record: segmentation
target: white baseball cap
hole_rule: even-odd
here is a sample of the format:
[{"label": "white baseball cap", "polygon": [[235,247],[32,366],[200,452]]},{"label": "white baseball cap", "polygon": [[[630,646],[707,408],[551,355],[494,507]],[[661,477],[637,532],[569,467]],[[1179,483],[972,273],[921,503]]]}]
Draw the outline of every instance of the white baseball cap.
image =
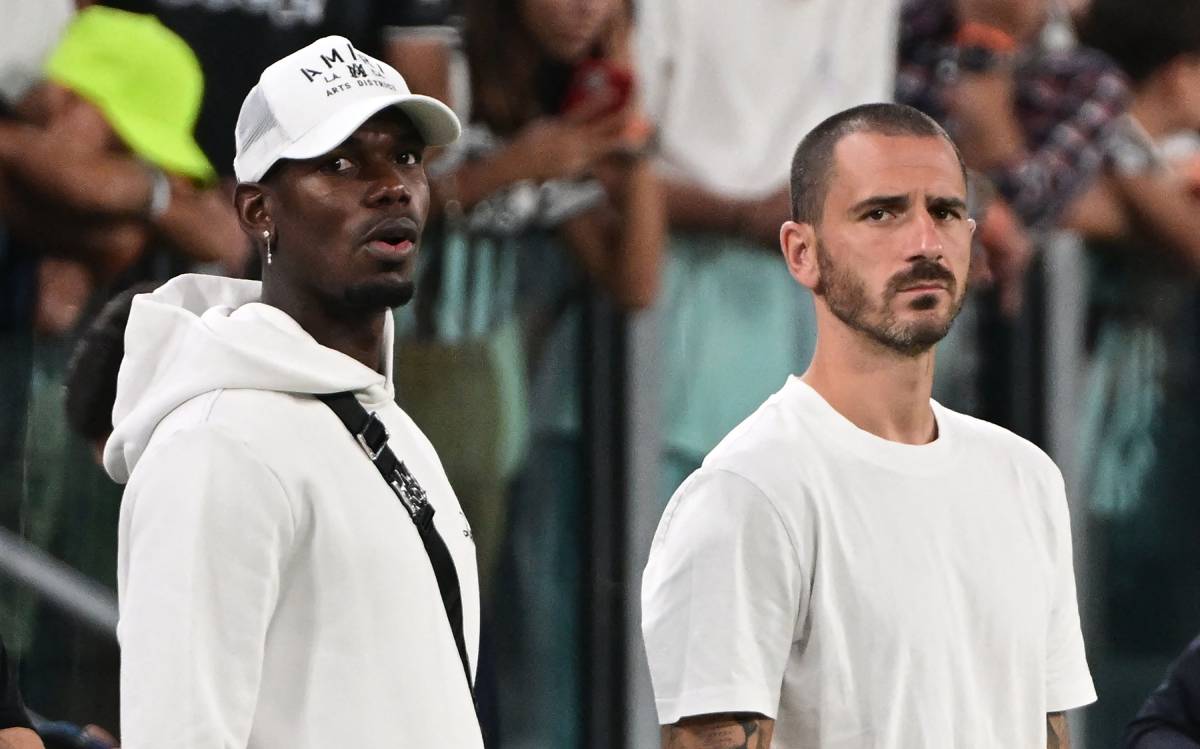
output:
[{"label": "white baseball cap", "polygon": [[258,182],[279,159],[307,159],[325,154],[346,140],[366,120],[391,105],[406,113],[428,146],[444,145],[455,140],[462,130],[458,119],[448,106],[436,99],[411,93],[402,76],[394,68],[358,50],[343,36],[327,36],[268,66],[242,104],[235,130],[236,152],[233,169],[239,182]]}]

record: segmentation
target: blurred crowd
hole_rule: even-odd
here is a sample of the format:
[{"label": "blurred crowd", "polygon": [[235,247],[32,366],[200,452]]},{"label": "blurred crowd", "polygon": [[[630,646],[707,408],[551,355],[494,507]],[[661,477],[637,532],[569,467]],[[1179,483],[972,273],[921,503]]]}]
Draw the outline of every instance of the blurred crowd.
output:
[{"label": "blurred crowd", "polygon": [[[1083,610],[1100,703],[1088,713],[1094,745],[1113,745],[1174,656],[1200,629],[1200,508],[1191,491],[1200,481],[1200,401],[1194,386],[1200,363],[1200,0],[555,0],[0,0],[0,378],[0,524],[105,585],[113,586],[119,489],[96,464],[107,434],[131,296],[186,270],[254,278],[258,261],[232,210],[234,129],[238,106],[264,66],[322,35],[339,34],[399,69],[414,90],[450,102],[466,126],[463,137],[426,161],[433,199],[415,302],[397,313],[397,398],[435,444],[475,531],[485,609],[480,701],[496,747],[580,747],[589,686],[584,670],[588,470],[584,384],[594,352],[585,322],[600,309],[656,321],[656,355],[628,365],[657,371],[660,490],[635,499],[659,508],[720,438],[808,362],[815,335],[811,302],[784,271],[778,252],[778,226],[788,218],[787,169],[796,142],[827,115],[856,104],[893,98],[935,116],[954,136],[971,171],[972,213],[979,219],[971,301],[940,353],[935,397],[952,408],[1001,420],[993,387],[1012,367],[994,331],[1016,331],[1054,302],[1036,293],[1045,255],[1066,232],[1086,246],[1086,274],[1074,279],[1086,301],[1086,355],[1074,447],[1082,481],[1071,489],[1087,540],[1091,586]],[[16,658],[29,706],[45,715],[117,731],[115,645],[41,606],[32,592],[0,578],[0,634]]]}]

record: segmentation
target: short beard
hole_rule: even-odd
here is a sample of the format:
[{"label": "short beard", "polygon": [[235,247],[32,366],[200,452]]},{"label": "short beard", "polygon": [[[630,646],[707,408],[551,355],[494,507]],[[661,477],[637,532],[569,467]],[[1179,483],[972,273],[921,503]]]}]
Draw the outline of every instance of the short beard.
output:
[{"label": "short beard", "polygon": [[380,311],[404,306],[412,300],[416,288],[412,281],[387,281],[373,280],[350,286],[343,293],[342,302],[347,309],[361,311]]},{"label": "short beard", "polygon": [[[872,305],[862,279],[846,268],[834,263],[819,241],[816,248],[820,279],[813,293],[824,298],[826,305],[835,316],[849,327],[862,333],[881,346],[904,357],[912,358],[927,352],[947,335],[965,300],[965,292],[955,298],[949,314],[941,321],[923,321],[904,323],[896,319],[890,304],[903,286],[920,281],[943,281],[954,298],[958,285],[952,274],[941,265],[927,260],[917,262],[907,271],[894,277],[889,281],[876,315],[872,315]],[[930,309],[937,305],[936,296],[918,296],[913,303],[914,309]]]}]

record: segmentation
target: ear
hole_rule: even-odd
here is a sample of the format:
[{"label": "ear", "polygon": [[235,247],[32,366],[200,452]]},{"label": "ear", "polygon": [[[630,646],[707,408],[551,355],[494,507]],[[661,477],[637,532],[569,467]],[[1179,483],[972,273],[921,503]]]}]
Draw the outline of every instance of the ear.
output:
[{"label": "ear", "polygon": [[250,236],[255,245],[259,245],[264,231],[274,233],[275,229],[269,213],[268,203],[269,199],[267,188],[258,183],[240,183],[235,187],[234,204],[241,229]]},{"label": "ear", "polygon": [[820,278],[819,268],[816,255],[817,241],[815,229],[811,224],[792,221],[787,221],[782,226],[780,232],[780,242],[783,254],[790,273],[800,284],[811,290],[818,286]]}]

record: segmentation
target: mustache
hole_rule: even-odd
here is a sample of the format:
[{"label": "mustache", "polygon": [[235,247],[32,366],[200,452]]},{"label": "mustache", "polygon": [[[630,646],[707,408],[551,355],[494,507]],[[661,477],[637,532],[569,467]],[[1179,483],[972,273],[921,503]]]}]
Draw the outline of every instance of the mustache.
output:
[{"label": "mustache", "polygon": [[935,261],[923,258],[914,262],[908,270],[898,274],[889,281],[888,288],[890,296],[899,293],[901,289],[929,282],[942,282],[952,294],[956,289],[957,281],[952,272],[944,266]]}]

